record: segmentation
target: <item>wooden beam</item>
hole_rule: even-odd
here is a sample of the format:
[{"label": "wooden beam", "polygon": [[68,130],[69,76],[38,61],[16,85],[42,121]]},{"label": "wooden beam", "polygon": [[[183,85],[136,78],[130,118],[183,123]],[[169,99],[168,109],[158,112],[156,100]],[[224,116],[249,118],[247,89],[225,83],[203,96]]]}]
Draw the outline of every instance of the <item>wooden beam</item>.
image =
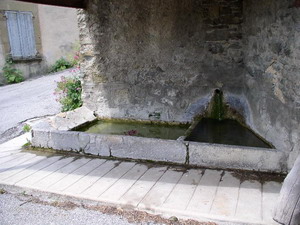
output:
[{"label": "wooden beam", "polygon": [[33,3],[42,4],[57,6],[67,7],[76,8],[82,8],[82,9],[86,8],[86,6],[87,0],[15,0],[17,1]]}]

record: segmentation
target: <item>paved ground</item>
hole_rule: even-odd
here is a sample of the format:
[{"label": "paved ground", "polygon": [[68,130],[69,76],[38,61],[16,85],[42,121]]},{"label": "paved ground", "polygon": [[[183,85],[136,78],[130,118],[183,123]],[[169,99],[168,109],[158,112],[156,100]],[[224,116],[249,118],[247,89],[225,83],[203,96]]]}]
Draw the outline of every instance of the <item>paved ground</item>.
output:
[{"label": "paved ground", "polygon": [[145,210],[155,213],[161,213],[165,215],[173,215],[207,221],[211,220],[220,222],[224,221],[235,222],[239,224],[278,224],[272,221],[272,210],[277,199],[281,184],[276,177],[269,176],[261,179],[254,175],[220,170],[200,169],[192,169],[186,170],[178,167],[156,166],[131,162],[124,162],[84,157],[80,156],[45,155],[37,153],[20,152],[20,145],[26,141],[25,135],[0,145],[0,184],[13,185],[19,187],[45,191],[57,194],[92,200],[129,207],[139,210]]},{"label": "paved ground", "polygon": [[68,70],[63,72],[51,75],[47,75],[36,79],[26,81],[21,83],[4,86],[0,87],[0,144],[4,141],[9,139],[15,133],[19,133],[22,129],[18,125],[22,122],[27,120],[33,118],[56,114],[59,112],[61,107],[59,103],[55,101],[55,97],[53,93],[56,87],[55,81],[58,81],[62,75],[67,76],[73,75]]}]

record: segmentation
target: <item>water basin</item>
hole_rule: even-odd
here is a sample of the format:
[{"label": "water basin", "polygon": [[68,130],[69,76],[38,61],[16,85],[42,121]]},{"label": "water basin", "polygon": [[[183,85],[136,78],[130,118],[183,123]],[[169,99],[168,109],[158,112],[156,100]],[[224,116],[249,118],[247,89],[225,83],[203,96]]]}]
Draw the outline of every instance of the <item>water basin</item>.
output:
[{"label": "water basin", "polygon": [[235,120],[227,119],[220,120],[214,119],[204,118],[197,124],[190,134],[185,140],[188,141],[198,142],[213,143],[231,145],[245,146],[254,147],[269,148],[273,148],[269,144],[260,138],[253,132],[245,127],[241,125]]},{"label": "water basin", "polygon": [[78,130],[78,131],[82,131],[90,133],[104,134],[119,135],[124,135],[144,137],[153,138],[166,139],[175,140],[184,135],[189,126],[190,125],[176,125],[160,124],[156,124],[137,122],[138,123],[123,121],[104,121],[100,120],[98,121]]}]

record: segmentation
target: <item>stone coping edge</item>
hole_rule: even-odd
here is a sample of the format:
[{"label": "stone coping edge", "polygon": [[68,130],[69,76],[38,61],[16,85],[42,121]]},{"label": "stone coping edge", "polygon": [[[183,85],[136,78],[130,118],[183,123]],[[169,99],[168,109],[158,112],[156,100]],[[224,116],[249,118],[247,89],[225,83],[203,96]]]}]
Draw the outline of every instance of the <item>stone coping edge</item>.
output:
[{"label": "stone coping edge", "polygon": [[266,172],[286,173],[286,156],[284,152],[280,150],[239,146],[235,146],[205,143],[190,142],[181,140],[168,140],[130,136],[118,135],[108,135],[71,131],[46,130],[40,129],[32,129],[32,146],[35,147],[74,152],[78,153],[103,157],[110,157],[116,159],[122,159],[145,160],[180,164],[200,167],[204,167],[220,169],[236,169]]}]

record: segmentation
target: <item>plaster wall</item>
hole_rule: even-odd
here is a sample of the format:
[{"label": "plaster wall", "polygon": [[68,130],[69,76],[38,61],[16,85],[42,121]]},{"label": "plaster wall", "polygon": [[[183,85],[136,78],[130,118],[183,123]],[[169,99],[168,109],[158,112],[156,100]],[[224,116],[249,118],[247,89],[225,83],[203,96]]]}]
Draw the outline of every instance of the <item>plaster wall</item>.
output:
[{"label": "plaster wall", "polygon": [[[27,60],[21,60],[15,61],[15,67],[21,70],[25,78],[27,78],[47,73],[49,68],[55,61],[61,57],[72,57],[74,50],[73,46],[78,45],[79,34],[78,34],[79,30],[77,24],[76,9],[48,6],[14,1],[6,0],[2,0],[0,3],[0,11],[1,15],[0,22],[0,68],[2,68],[5,62],[5,58],[10,54],[10,46],[5,15],[5,11],[9,10],[22,11],[30,11],[33,15],[33,20],[36,46],[38,55],[35,59]],[[0,71],[0,83],[4,83],[4,79]]]},{"label": "plaster wall", "polygon": [[79,51],[79,31],[77,23],[77,13],[76,9],[61,7],[42,5],[38,5],[38,13],[40,22],[41,36],[41,40],[43,44],[43,58],[48,66],[54,64],[56,60],[62,57],[66,57],[72,58],[77,48]]}]

